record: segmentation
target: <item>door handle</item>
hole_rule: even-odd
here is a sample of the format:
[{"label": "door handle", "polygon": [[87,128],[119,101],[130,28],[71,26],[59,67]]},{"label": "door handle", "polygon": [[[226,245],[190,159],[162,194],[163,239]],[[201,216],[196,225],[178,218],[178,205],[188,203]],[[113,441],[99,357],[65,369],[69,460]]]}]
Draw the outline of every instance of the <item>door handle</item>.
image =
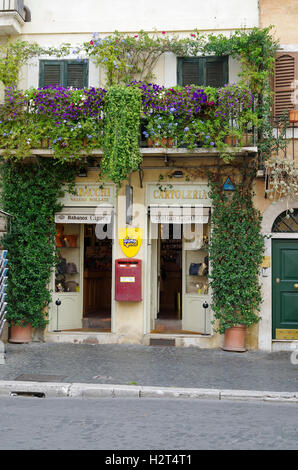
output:
[{"label": "door handle", "polygon": [[276,278],[276,283],[280,283],[280,278]]},{"label": "door handle", "polygon": [[298,283],[294,283],[293,287],[295,288],[293,289],[298,289]]}]

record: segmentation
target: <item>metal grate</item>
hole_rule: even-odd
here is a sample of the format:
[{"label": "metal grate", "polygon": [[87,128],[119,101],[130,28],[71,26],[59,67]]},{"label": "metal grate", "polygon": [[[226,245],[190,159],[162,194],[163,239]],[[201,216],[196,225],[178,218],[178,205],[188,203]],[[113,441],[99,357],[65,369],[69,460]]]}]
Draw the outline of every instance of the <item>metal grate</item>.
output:
[{"label": "metal grate", "polygon": [[150,338],[150,346],[175,346],[175,339],[171,339],[155,338]]},{"label": "metal grate", "polygon": [[277,233],[298,233],[298,209],[294,209],[293,212],[287,211],[285,211],[278,216],[274,222],[272,228],[272,232]]}]

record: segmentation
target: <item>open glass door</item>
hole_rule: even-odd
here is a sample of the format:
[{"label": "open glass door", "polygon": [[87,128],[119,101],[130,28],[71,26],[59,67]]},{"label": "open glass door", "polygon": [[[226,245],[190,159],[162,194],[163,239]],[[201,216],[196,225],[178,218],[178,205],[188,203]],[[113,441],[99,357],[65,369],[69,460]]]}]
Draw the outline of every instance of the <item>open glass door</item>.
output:
[{"label": "open glass door", "polygon": [[[82,247],[84,242],[83,233],[83,224],[62,224],[58,223],[56,226],[57,232],[56,243],[60,260],[52,277],[52,301],[50,305],[49,326],[49,331],[61,330],[80,329],[82,326],[82,318],[83,268],[83,252]],[[59,305],[55,304],[57,300],[61,301]]]},{"label": "open glass door", "polygon": [[[210,295],[208,283],[209,260],[208,255],[208,242],[210,238],[210,222],[206,223],[200,224],[183,224],[183,301],[182,330],[185,331],[207,334],[211,333],[210,314]],[[203,308],[203,304],[208,304],[208,307]]]}]

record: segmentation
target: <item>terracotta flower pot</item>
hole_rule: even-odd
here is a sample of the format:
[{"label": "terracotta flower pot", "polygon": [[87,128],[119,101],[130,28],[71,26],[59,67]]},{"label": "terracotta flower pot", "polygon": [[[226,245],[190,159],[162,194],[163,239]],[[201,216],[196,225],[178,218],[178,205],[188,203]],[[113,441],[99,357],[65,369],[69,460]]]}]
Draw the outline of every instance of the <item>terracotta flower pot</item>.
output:
[{"label": "terracotta flower pot", "polygon": [[168,148],[172,148],[174,144],[174,140],[172,138],[168,138],[167,141],[167,146]]},{"label": "terracotta flower pot", "polygon": [[32,329],[31,324],[29,324],[25,326],[15,325],[11,325],[10,329],[9,342],[14,343],[28,343],[32,341]]},{"label": "terracotta flower pot", "polygon": [[224,345],[222,349],[227,351],[244,352],[246,351],[245,344],[246,330],[246,326],[244,325],[238,325],[228,328],[225,332]]},{"label": "terracotta flower pot", "polygon": [[228,145],[232,146],[236,146],[237,144],[237,140],[235,136],[226,136],[225,139],[225,143]]},{"label": "terracotta flower pot", "polygon": [[42,138],[41,141],[41,148],[48,148],[49,144],[49,140],[46,138]]},{"label": "terracotta flower pot", "polygon": [[289,110],[289,122],[293,123],[298,122],[298,110]]}]

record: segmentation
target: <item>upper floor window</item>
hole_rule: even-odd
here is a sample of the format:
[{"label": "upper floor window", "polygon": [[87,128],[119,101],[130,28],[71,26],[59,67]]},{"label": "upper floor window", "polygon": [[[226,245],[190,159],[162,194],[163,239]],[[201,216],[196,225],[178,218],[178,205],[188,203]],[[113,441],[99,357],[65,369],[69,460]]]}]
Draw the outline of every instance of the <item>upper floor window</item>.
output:
[{"label": "upper floor window", "polygon": [[285,52],[281,53],[277,53],[276,55],[274,79],[274,117],[281,117],[283,113],[288,112],[288,111],[297,107],[297,104],[291,99],[295,97],[296,80],[298,79],[298,52]]},{"label": "upper floor window", "polygon": [[222,56],[218,57],[210,56],[211,57],[178,58],[178,75],[177,79],[178,85],[182,86],[191,85],[191,84],[205,86],[220,87],[228,83],[228,56]]},{"label": "upper floor window", "polygon": [[60,85],[66,88],[71,87],[80,89],[88,87],[88,63],[84,61],[53,60],[40,60],[39,87],[42,87],[52,85]]}]

